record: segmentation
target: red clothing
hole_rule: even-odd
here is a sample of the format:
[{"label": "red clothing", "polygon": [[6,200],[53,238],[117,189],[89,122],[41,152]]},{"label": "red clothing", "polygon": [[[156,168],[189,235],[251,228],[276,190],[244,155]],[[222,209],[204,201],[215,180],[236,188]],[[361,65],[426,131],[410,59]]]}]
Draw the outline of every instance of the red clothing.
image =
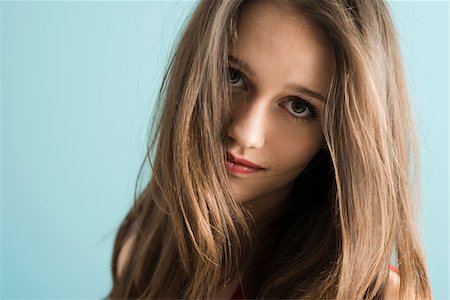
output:
[{"label": "red clothing", "polygon": [[[244,296],[243,289],[241,285],[238,286],[238,287],[231,298],[232,299],[245,299]],[[399,272],[398,268],[393,265],[390,265],[389,267],[390,269],[398,274],[399,274]]]},{"label": "red clothing", "polygon": [[390,271],[391,270],[398,274],[399,274],[399,269],[393,265],[390,265],[389,269],[390,267]]}]

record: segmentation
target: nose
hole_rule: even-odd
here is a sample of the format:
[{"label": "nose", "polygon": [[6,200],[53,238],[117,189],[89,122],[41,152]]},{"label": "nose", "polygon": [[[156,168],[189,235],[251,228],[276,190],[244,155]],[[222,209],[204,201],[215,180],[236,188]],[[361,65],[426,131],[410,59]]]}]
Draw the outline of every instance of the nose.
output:
[{"label": "nose", "polygon": [[232,138],[237,144],[243,148],[262,148],[265,143],[266,134],[265,130],[267,127],[265,108],[262,101],[252,101],[248,99],[241,105],[236,106],[236,102],[234,103],[233,114],[233,118],[228,129],[228,136]]}]

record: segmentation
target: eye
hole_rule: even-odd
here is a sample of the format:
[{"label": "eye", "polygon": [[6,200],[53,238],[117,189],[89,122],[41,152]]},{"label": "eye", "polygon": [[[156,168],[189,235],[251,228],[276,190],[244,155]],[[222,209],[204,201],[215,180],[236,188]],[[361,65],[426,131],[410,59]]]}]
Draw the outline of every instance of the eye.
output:
[{"label": "eye", "polygon": [[291,116],[297,119],[314,119],[318,118],[318,109],[313,106],[313,105],[302,99],[297,97],[290,97],[290,100],[284,102],[283,105],[289,112]]},{"label": "eye", "polygon": [[[229,68],[230,82],[230,83],[235,86],[239,81],[239,80],[243,80],[241,73],[237,70],[231,67]],[[240,87],[239,85],[238,87]]]}]

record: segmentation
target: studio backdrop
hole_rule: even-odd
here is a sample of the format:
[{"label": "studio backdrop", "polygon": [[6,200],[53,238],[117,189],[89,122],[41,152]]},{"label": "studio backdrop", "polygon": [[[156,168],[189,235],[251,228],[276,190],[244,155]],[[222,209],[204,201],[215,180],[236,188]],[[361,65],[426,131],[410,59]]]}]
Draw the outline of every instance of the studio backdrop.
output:
[{"label": "studio backdrop", "polygon": [[[145,155],[148,124],[166,65],[181,29],[198,1],[94,2],[72,2],[58,1],[42,2],[2,1],[0,5],[0,96],[1,196],[0,299],[42,299],[55,298],[99,299],[109,291],[112,281],[110,268],[113,242],[118,225],[132,204],[136,180],[140,164]],[[420,143],[423,190],[421,233],[435,299],[449,299],[448,242],[448,9],[448,1],[389,1],[399,35]]]}]

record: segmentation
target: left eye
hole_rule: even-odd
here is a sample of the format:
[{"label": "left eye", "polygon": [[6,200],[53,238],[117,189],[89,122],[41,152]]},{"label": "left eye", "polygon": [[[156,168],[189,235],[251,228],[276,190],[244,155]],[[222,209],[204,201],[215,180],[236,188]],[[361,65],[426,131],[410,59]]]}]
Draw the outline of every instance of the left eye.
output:
[{"label": "left eye", "polygon": [[[298,98],[292,98],[292,99],[285,102],[286,104],[284,105],[294,116],[299,117],[308,117],[308,116],[313,114],[312,110],[307,103],[307,102]],[[306,115],[303,113],[307,112]]]}]

